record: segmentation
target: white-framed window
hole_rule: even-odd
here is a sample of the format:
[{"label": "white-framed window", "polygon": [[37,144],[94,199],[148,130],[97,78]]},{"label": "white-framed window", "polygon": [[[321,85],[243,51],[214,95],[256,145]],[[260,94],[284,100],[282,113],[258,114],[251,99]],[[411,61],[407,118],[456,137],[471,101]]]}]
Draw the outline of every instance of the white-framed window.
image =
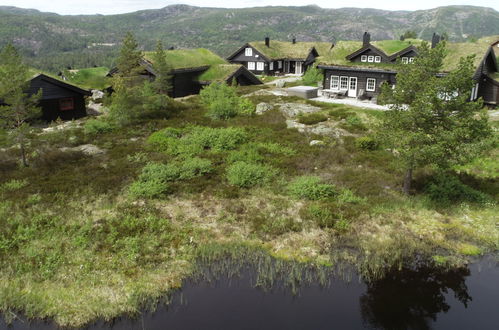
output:
[{"label": "white-framed window", "polygon": [[376,87],[376,79],[372,78],[367,78],[366,91],[371,91],[371,92],[375,91]]},{"label": "white-framed window", "polygon": [[401,59],[403,64],[408,64],[409,62],[409,58],[407,57],[402,57],[402,59]]},{"label": "white-framed window", "polygon": [[380,63],[381,61],[381,56],[375,56],[375,63]]},{"label": "white-framed window", "polygon": [[361,58],[361,62],[367,62],[367,55],[362,55]]},{"label": "white-framed window", "polygon": [[282,61],[278,61],[278,69],[282,69],[282,63],[283,65]]},{"label": "white-framed window", "polygon": [[374,56],[370,55],[369,57],[368,55],[368,62],[372,63],[373,61],[374,63]]},{"label": "white-framed window", "polygon": [[409,63],[413,63],[414,61],[414,57],[409,57],[408,61]]},{"label": "white-framed window", "polygon": [[245,49],[245,56],[251,56],[253,55],[252,48],[248,47],[246,48]]},{"label": "white-framed window", "polygon": [[274,70],[274,62],[270,62],[269,66],[269,70]]},{"label": "white-framed window", "polygon": [[255,62],[248,62],[248,70],[255,70]]},{"label": "white-framed window", "polygon": [[340,79],[340,89],[343,90],[347,90],[348,88],[348,77],[346,76],[341,76]]},{"label": "white-framed window", "polygon": [[337,76],[331,76],[330,79],[331,79],[330,86],[331,84],[331,89],[334,90],[339,90],[339,78],[341,77]]},{"label": "white-framed window", "polygon": [[257,62],[256,65],[256,70],[259,71],[263,71],[264,69],[264,62]]}]

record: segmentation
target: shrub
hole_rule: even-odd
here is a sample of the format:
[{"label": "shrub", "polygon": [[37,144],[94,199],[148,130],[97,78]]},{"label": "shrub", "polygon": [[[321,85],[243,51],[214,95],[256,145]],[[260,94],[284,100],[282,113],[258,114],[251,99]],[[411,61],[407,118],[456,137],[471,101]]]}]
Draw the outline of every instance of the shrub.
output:
[{"label": "shrub", "polygon": [[20,189],[28,185],[28,181],[24,179],[25,180],[19,180],[13,179],[0,185],[0,192],[4,191],[9,192],[7,191],[12,191]]},{"label": "shrub", "polygon": [[366,127],[358,116],[354,115],[349,115],[345,120],[345,122],[340,125],[343,128],[352,131],[365,131]]},{"label": "shrub", "polygon": [[343,189],[339,194],[337,198],[338,202],[343,204],[348,203],[353,204],[357,204],[365,202],[366,199],[362,197],[356,196],[351,190],[347,189]]},{"label": "shrub", "polygon": [[158,181],[135,181],[130,185],[128,189],[129,194],[133,197],[140,198],[155,198],[160,197],[165,194],[169,192],[170,188],[166,182]]},{"label": "shrub", "polygon": [[207,116],[213,119],[228,119],[237,115],[240,114],[250,115],[254,113],[255,107],[253,103],[248,99],[237,96],[236,88],[223,83],[213,83],[204,88],[200,93],[202,103],[208,107]]},{"label": "shrub", "polygon": [[323,80],[323,74],[321,70],[316,67],[318,66],[311,66],[313,67],[309,67],[305,73],[302,78],[302,81],[304,85],[313,86],[317,86],[318,82],[324,81]]},{"label": "shrub", "polygon": [[321,178],[314,176],[303,176],[295,179],[288,185],[288,190],[291,195],[296,198],[303,198],[311,200],[316,200],[325,199],[330,197],[336,194],[336,190],[334,185],[321,183]]},{"label": "shrub", "polygon": [[227,170],[226,176],[230,184],[233,185],[245,188],[263,184],[269,182],[272,177],[276,175],[276,170],[269,166],[248,163],[240,161],[230,166]]},{"label": "shrub", "polygon": [[265,222],[263,222],[258,230],[266,234],[274,236],[278,236],[286,233],[291,231],[293,232],[297,232],[301,231],[303,227],[301,223],[294,220],[293,218],[283,217],[276,218],[272,217],[267,217]]},{"label": "shrub", "polygon": [[108,132],[112,131],[114,127],[109,123],[105,121],[97,119],[91,119],[87,120],[84,126],[84,133],[87,134],[99,134]]},{"label": "shrub", "polygon": [[327,121],[328,117],[323,114],[319,113],[312,113],[304,115],[299,115],[298,118],[298,122],[299,122],[306,125],[310,125],[317,124],[317,123]]},{"label": "shrub", "polygon": [[181,173],[179,166],[172,164],[165,164],[150,162],[143,168],[141,173],[139,176],[139,180],[144,182],[149,181],[157,181],[162,182],[173,181],[179,178]]},{"label": "shrub", "polygon": [[193,126],[182,130],[168,128],[152,134],[147,140],[147,144],[157,151],[162,151],[172,155],[192,156],[201,153],[206,150],[212,150],[216,152],[235,149],[241,143],[247,139],[247,135],[244,129],[235,127],[223,128],[214,128],[197,126]]},{"label": "shrub", "polygon": [[425,189],[426,194],[430,197],[431,200],[446,205],[456,202],[464,201],[478,203],[485,203],[491,200],[489,196],[464,184],[455,176],[448,174],[438,174],[430,182]]},{"label": "shrub", "polygon": [[360,137],[355,140],[355,146],[360,149],[367,150],[374,150],[378,149],[379,145],[378,141],[371,137],[365,136],[364,137]]},{"label": "shrub", "polygon": [[179,179],[189,179],[204,175],[212,171],[212,164],[210,160],[195,157],[195,158],[186,159],[181,165],[180,170],[180,174]]}]

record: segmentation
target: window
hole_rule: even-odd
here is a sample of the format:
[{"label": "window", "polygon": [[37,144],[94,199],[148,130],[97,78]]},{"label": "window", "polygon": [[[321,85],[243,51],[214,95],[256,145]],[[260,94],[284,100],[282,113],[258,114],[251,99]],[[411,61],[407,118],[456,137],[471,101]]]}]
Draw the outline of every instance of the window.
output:
[{"label": "window", "polygon": [[255,62],[248,62],[248,70],[255,70]]},{"label": "window", "polygon": [[340,89],[343,90],[347,90],[348,88],[348,77],[344,76],[341,76],[340,79]]},{"label": "window", "polygon": [[361,58],[361,62],[367,62],[367,55],[362,55]]},{"label": "window", "polygon": [[245,48],[245,56],[251,56],[253,55],[252,50],[252,48],[248,47],[249,48]]},{"label": "window", "polygon": [[274,70],[274,62],[270,62],[269,66],[269,70]]},{"label": "window", "polygon": [[263,71],[264,69],[264,62],[257,62],[257,71]]},{"label": "window", "polygon": [[372,78],[367,78],[366,91],[371,91],[371,92],[375,91],[376,87],[376,79]]},{"label": "window", "polygon": [[374,63],[374,56],[370,55],[369,57],[368,55],[368,62],[372,63],[373,61]]},{"label": "window", "polygon": [[375,63],[380,63],[381,61],[381,56],[375,56]]},{"label": "window", "polygon": [[339,76],[331,76],[331,89],[334,90],[338,90],[339,88]]},{"label": "window", "polygon": [[402,57],[402,63],[404,64],[408,64],[409,60],[409,58],[407,57]]},{"label": "window", "polygon": [[414,57],[410,57],[408,61],[409,63],[413,63],[414,61]]},{"label": "window", "polygon": [[282,69],[282,61],[278,61],[278,69]]},{"label": "window", "polygon": [[65,98],[59,100],[60,110],[63,111],[74,110],[74,105],[73,98]]}]

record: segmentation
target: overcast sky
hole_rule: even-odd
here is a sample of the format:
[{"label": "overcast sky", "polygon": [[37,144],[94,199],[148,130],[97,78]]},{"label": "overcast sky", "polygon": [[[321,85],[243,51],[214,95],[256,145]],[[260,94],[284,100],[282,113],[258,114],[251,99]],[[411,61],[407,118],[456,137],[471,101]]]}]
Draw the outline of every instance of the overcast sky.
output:
[{"label": "overcast sky", "polygon": [[61,14],[114,14],[130,12],[145,9],[153,9],[165,7],[171,4],[182,3],[196,6],[209,7],[217,7],[234,8],[276,5],[293,6],[301,6],[311,4],[316,4],[324,8],[358,7],[363,8],[373,8],[393,10],[413,10],[434,8],[438,6],[453,5],[470,5],[490,7],[499,10],[499,0],[468,0],[462,1],[442,0],[395,1],[381,0],[376,1],[368,0],[335,1],[327,0],[243,0],[238,1],[228,0],[125,0],[0,0],[0,5],[9,6],[14,6],[24,8],[32,8],[47,12],[53,12]]}]

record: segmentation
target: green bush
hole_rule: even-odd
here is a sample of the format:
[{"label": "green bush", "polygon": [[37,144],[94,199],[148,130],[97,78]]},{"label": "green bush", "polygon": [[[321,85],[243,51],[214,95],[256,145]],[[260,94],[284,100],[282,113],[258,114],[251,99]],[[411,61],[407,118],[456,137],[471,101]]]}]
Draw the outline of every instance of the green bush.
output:
[{"label": "green bush", "polygon": [[298,118],[298,122],[306,125],[310,125],[317,124],[317,123],[327,121],[328,119],[326,115],[319,113],[311,113],[309,114],[303,115],[299,115]]},{"label": "green bush", "polygon": [[321,178],[314,176],[303,176],[295,179],[288,185],[288,190],[291,195],[296,198],[303,198],[311,200],[316,200],[325,199],[334,196],[336,193],[336,189],[334,185],[321,183]]},{"label": "green bush", "polygon": [[358,116],[354,115],[349,115],[345,120],[345,122],[340,125],[341,127],[350,131],[358,132],[360,131],[364,131],[367,129],[360,118]]},{"label": "green bush", "polygon": [[160,181],[135,181],[129,186],[128,191],[131,196],[137,198],[155,198],[160,197],[168,193],[170,189],[168,183]]},{"label": "green bush", "polygon": [[139,180],[144,182],[149,181],[157,181],[162,182],[173,181],[179,178],[181,174],[181,171],[178,165],[174,164],[164,164],[151,162],[145,165],[141,173],[139,176]]},{"label": "green bush", "polygon": [[28,185],[28,181],[24,179],[25,180],[19,180],[13,179],[0,185],[0,192],[5,191],[12,191],[20,189]]},{"label": "green bush", "polygon": [[322,70],[318,69],[317,66],[311,66],[313,67],[309,67],[305,73],[302,78],[302,81],[304,85],[313,86],[317,86],[319,82],[323,81],[324,76],[323,75]]},{"label": "green bush", "polygon": [[375,150],[379,148],[379,144],[378,141],[371,137],[365,136],[364,137],[360,137],[355,140],[355,146],[360,149],[367,150]]},{"label": "green bush", "polygon": [[239,97],[236,92],[236,87],[228,85],[224,83],[212,83],[200,92],[201,101],[208,109],[207,116],[213,119],[228,119],[239,114],[250,115],[254,113],[255,107],[253,103],[248,99]]},{"label": "green bush", "polygon": [[445,205],[463,201],[475,203],[485,203],[491,201],[491,198],[487,195],[464,184],[455,176],[448,174],[437,174],[426,187],[425,191],[432,201]]},{"label": "green bush", "polygon": [[114,129],[113,125],[105,121],[97,119],[91,119],[87,120],[84,126],[84,133],[87,134],[99,134],[103,133],[110,132]]},{"label": "green bush", "polygon": [[187,159],[181,164],[180,168],[180,172],[179,179],[191,179],[208,173],[212,171],[212,164],[210,160],[195,157]]},{"label": "green bush", "polygon": [[165,152],[172,155],[179,156],[177,155],[190,156],[199,154],[207,150],[211,150],[217,152],[236,149],[235,148],[247,139],[247,135],[244,129],[235,127],[223,128],[214,128],[197,126],[193,126],[182,130],[168,128],[154,133],[148,138],[147,143],[153,150]]},{"label": "green bush", "polygon": [[248,163],[240,161],[228,167],[226,174],[228,180],[231,185],[233,185],[246,188],[267,183],[271,178],[275,176],[276,170],[269,166]]}]

